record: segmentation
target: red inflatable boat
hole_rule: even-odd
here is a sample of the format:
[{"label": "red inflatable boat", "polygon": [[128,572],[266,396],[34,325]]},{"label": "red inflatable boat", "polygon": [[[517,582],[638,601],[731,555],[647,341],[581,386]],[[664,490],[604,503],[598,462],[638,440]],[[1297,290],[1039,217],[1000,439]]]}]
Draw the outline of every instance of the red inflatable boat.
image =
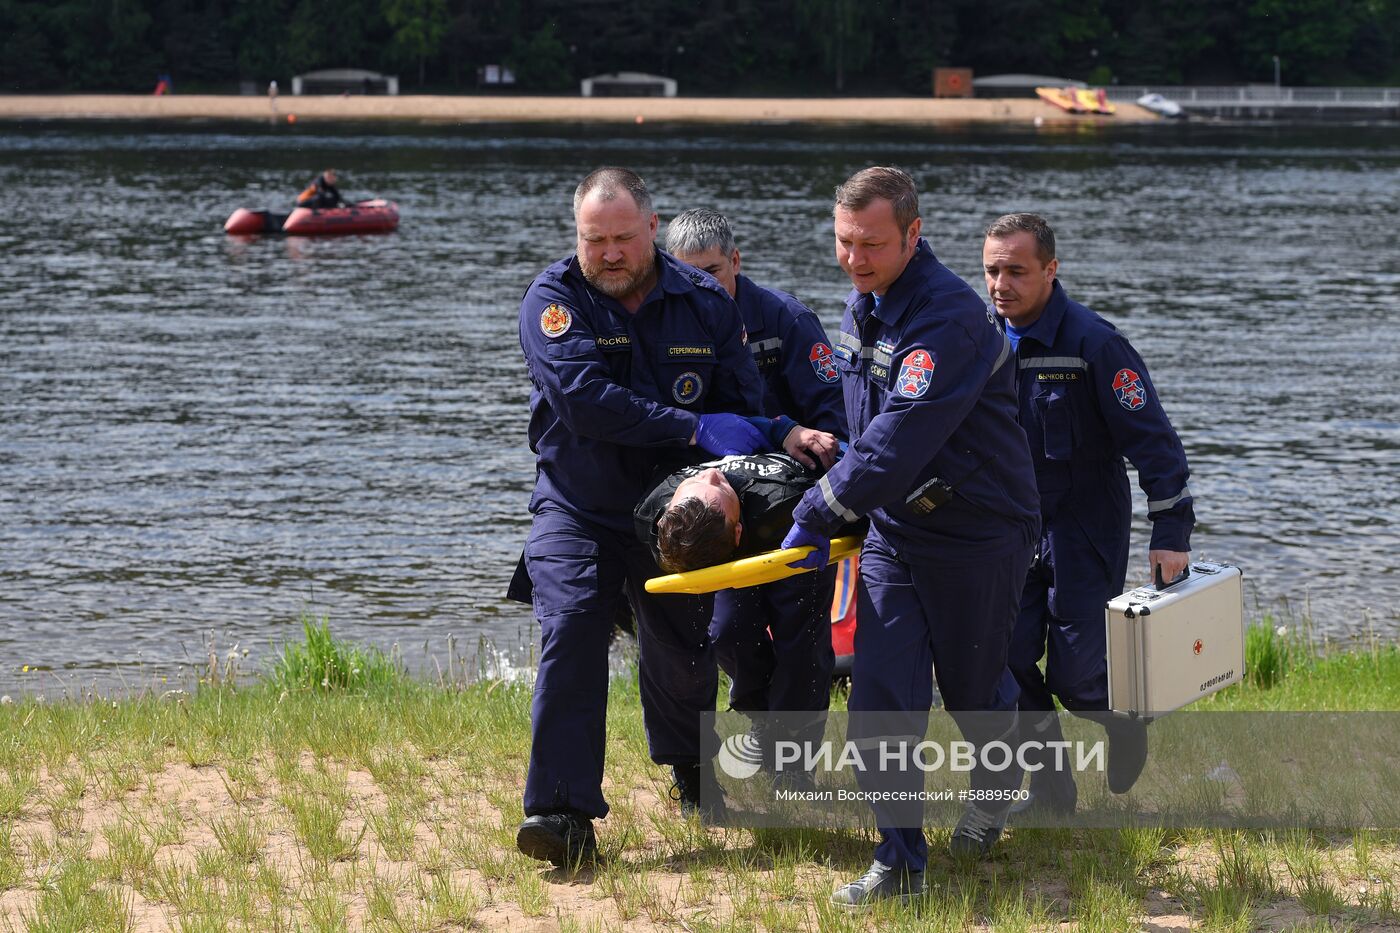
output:
[{"label": "red inflatable boat", "polygon": [[346,207],[325,209],[296,208],[288,215],[264,209],[256,210],[240,208],[231,215],[224,225],[226,233],[236,235],[275,233],[303,236],[343,235],[391,232],[398,227],[399,213],[396,203],[380,199],[374,199]]}]

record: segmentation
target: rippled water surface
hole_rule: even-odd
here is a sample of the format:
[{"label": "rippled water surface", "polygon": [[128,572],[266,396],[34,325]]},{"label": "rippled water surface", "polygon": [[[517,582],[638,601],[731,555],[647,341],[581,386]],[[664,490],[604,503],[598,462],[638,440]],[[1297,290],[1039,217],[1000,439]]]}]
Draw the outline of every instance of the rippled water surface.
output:
[{"label": "rippled water surface", "polygon": [[[525,443],[527,387],[515,332],[518,298],[537,271],[572,249],[569,198],[578,178],[601,163],[627,163],[649,178],[663,220],[686,206],[715,205],[735,222],[748,274],[802,296],[834,327],[846,286],[830,255],[829,191],[852,170],[877,161],[905,166],[922,185],[925,229],[941,259],[966,278],[979,275],[980,228],[1007,209],[1041,210],[1057,228],[1065,287],[1123,329],[1144,354],[1192,459],[1198,554],[1241,564],[1261,605],[1309,606],[1318,629],[1333,637],[1400,631],[1400,245],[1400,132],[1393,128],[1145,127],[1079,134],[641,127],[301,128],[0,124],[0,688],[46,690],[56,683],[141,683],[206,654],[205,643],[248,648],[255,668],[307,611],[326,615],[339,634],[402,648],[414,666],[485,636],[519,659],[535,634],[528,611],[501,598],[526,531],[533,462]],[[317,170],[337,166],[347,195],[395,198],[404,216],[396,235],[335,239],[228,239],[220,225],[235,206],[284,205]],[[1145,561],[1145,534],[1137,534],[1130,580]]]}]

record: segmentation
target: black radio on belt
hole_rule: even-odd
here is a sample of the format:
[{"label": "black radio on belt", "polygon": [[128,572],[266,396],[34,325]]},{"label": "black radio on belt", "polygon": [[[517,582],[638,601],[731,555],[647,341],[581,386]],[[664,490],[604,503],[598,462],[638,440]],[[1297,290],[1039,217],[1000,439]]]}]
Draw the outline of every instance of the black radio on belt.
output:
[{"label": "black radio on belt", "polygon": [[915,512],[920,515],[927,515],[939,506],[945,504],[953,497],[954,487],[940,478],[935,476],[915,490],[905,499],[905,505]]},{"label": "black radio on belt", "polygon": [[946,504],[954,495],[955,485],[963,482],[983,468],[988,463],[995,458],[995,454],[990,454],[983,458],[966,473],[954,483],[950,483],[937,476],[933,477],[912,492],[905,500],[905,505],[920,516],[927,515],[940,506]]}]

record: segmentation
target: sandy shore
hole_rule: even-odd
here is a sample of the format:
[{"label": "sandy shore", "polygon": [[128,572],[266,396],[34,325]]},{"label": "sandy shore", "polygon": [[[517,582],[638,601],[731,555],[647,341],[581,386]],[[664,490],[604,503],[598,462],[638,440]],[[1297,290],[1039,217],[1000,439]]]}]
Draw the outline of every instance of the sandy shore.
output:
[{"label": "sandy shore", "polygon": [[394,97],[282,96],[273,103],[263,96],[176,95],[158,97],[149,95],[0,96],[0,119],[158,119],[305,120],[386,120],[479,123],[506,122],[634,122],[647,121],[713,123],[861,123],[911,125],[958,123],[1038,124],[1043,123],[1140,123],[1159,118],[1134,104],[1119,104],[1116,116],[1071,115],[1037,99],[842,98],[834,99],[495,97],[473,96],[400,96]]}]

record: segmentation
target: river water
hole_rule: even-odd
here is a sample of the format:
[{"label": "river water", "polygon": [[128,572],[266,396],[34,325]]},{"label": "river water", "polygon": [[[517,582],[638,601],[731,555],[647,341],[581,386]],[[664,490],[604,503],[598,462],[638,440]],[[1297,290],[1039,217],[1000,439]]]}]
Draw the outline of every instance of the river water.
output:
[{"label": "river water", "polygon": [[[1315,631],[1332,639],[1400,635],[1400,233],[1400,130],[1394,127],[1145,127],[1061,132],[657,127],[594,128],[4,124],[0,129],[0,690],[144,687],[237,646],[245,670],[257,669],[308,613],[327,617],[337,634],[401,649],[410,666],[433,673],[490,639],[504,664],[528,661],[535,628],[527,610],[501,598],[526,531],[533,462],[525,443],[527,387],[516,336],[518,299],[535,273],[572,249],[570,191],[597,164],[627,163],[649,179],[663,220],[687,206],[713,205],[731,216],[750,276],[800,295],[834,328],[847,285],[831,257],[829,198],[834,184],[867,163],[901,164],[921,183],[925,230],[944,263],[979,286],[980,229],[1005,210],[1041,210],[1057,228],[1065,287],[1125,331],[1145,357],[1191,458],[1198,517],[1195,553],[1244,567],[1252,605],[1311,616]],[[347,196],[397,199],[404,219],[396,235],[334,239],[226,238],[220,224],[236,206],[284,205],[317,170],[337,166]],[[1146,575],[1142,494],[1130,582]]]}]

